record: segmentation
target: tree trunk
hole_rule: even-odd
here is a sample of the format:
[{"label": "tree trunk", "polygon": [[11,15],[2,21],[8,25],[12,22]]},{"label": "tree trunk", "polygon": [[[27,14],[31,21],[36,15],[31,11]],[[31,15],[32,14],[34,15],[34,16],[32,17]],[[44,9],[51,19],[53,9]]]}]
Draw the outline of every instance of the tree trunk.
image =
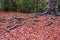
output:
[{"label": "tree trunk", "polygon": [[48,7],[47,11],[41,14],[42,15],[46,15],[47,14],[60,16],[60,14],[58,12],[58,0],[48,0]]}]

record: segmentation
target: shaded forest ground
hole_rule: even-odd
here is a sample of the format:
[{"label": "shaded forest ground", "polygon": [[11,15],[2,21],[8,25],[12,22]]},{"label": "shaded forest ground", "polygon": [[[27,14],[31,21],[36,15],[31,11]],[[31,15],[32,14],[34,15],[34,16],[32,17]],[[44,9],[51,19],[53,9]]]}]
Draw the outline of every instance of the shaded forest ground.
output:
[{"label": "shaded forest ground", "polygon": [[[47,15],[39,16],[39,14],[36,18],[35,16],[34,18],[35,14],[27,14],[14,12],[0,12],[0,40],[60,40],[60,16],[49,15],[45,16]],[[17,27],[16,25],[17,23]],[[16,27],[15,28],[15,26],[16,26]]]}]

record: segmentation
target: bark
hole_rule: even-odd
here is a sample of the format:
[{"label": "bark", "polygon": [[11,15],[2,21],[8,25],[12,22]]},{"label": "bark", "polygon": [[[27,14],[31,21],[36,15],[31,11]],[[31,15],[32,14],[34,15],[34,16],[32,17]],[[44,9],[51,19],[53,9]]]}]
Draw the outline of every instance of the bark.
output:
[{"label": "bark", "polygon": [[48,0],[48,8],[46,12],[40,14],[42,15],[46,15],[47,14],[60,16],[60,13],[58,13],[58,0]]}]

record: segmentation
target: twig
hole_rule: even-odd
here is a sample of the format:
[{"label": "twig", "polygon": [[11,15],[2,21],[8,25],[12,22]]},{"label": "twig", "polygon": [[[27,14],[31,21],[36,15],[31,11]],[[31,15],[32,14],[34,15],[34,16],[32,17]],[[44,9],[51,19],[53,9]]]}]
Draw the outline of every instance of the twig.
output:
[{"label": "twig", "polygon": [[51,26],[49,25],[53,24],[53,22],[49,22],[48,21],[47,26]]},{"label": "twig", "polygon": [[49,26],[53,24],[53,22],[47,22],[45,26],[43,27]]}]

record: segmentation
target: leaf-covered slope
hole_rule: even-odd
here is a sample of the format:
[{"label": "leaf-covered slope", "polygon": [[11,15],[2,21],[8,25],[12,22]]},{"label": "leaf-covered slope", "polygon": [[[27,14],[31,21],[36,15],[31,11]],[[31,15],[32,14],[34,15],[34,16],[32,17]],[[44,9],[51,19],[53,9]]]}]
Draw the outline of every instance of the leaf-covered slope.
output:
[{"label": "leaf-covered slope", "polygon": [[[0,11],[0,40],[60,40],[60,16],[48,15],[46,17],[46,15],[35,17],[34,16],[36,15],[32,14],[26,14],[20,13],[20,14],[13,12],[3,12],[1,13]],[[21,26],[17,26],[17,27],[13,29],[13,27],[12,25],[15,25],[12,23],[17,22],[17,24],[20,24],[18,25],[22,24],[23,21],[21,19],[19,23],[19,21],[15,19],[13,20],[7,20],[10,19],[11,19],[11,16],[12,16],[14,16],[13,15],[17,17],[18,18],[24,18],[22,19],[27,21]],[[7,19],[6,20],[2,20],[6,22],[2,22],[1,19],[3,19],[3,15],[5,19],[6,17]],[[5,30],[9,30],[7,29],[12,28],[12,30],[9,31],[9,32]],[[25,19],[28,18],[27,20]],[[14,17],[12,17],[13,19]]]}]

